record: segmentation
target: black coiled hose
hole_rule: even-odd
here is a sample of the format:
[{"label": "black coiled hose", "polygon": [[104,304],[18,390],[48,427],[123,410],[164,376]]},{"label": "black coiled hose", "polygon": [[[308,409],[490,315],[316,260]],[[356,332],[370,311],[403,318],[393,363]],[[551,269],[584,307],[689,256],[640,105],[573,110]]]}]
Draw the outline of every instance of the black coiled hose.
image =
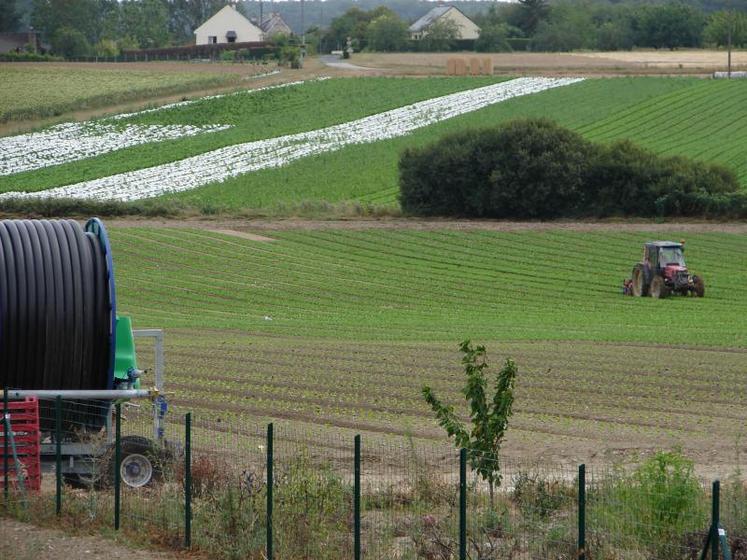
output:
[{"label": "black coiled hose", "polygon": [[110,387],[110,347],[111,305],[105,253],[98,236],[85,230],[74,220],[0,220],[0,386],[24,389],[105,389]]}]

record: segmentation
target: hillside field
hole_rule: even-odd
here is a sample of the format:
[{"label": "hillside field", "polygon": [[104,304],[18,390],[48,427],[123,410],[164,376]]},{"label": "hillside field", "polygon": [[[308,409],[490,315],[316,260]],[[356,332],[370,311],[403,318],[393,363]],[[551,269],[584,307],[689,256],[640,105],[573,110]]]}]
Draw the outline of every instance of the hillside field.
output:
[{"label": "hillside field", "polygon": [[[352,203],[397,208],[397,161],[403,149],[433,142],[449,132],[497,124],[516,117],[548,117],[600,143],[626,137],[656,152],[722,163],[735,171],[743,184],[747,184],[747,128],[741,126],[747,116],[747,90],[742,83],[691,78],[623,77],[619,78],[594,78],[528,95],[522,95],[419,128],[403,136],[365,143],[355,143],[293,159],[228,178],[224,181],[203,185],[201,178],[187,191],[162,195],[199,208],[235,210],[253,209],[270,213],[292,212],[303,204]],[[280,143],[288,135],[310,132],[392,110],[405,105],[496,83],[508,78],[376,78],[313,80],[285,87],[200,100],[179,106],[95,122],[88,134],[97,134],[95,126],[111,132],[144,130],[142,141],[90,157],[54,164],[54,154],[32,169],[0,175],[0,192],[34,192],[67,185],[84,184],[109,176],[112,186],[142,180],[125,174],[143,170],[142,176],[170,176],[168,165],[201,155],[205,161],[229,147],[271,139]],[[181,137],[174,133],[155,147],[147,141],[150,132],[189,126],[203,127],[199,133]],[[290,144],[301,141],[288,136]],[[193,180],[187,175],[181,183]]]},{"label": "hillside field", "polygon": [[[747,420],[744,369],[747,347],[744,317],[747,310],[747,247],[744,229],[729,233],[702,229],[652,231],[628,227],[592,227],[456,228],[407,222],[389,227],[284,226],[248,231],[121,226],[112,228],[121,310],[134,316],[136,327],[164,326],[167,333],[168,387],[177,410],[188,410],[227,426],[248,426],[273,421],[318,435],[312,441],[325,442],[325,436],[363,432],[367,441],[409,436],[424,445],[444,444],[443,436],[421,398],[420,389],[426,382],[458,407],[463,379],[457,346],[465,337],[487,345],[494,368],[508,355],[519,363],[518,398],[506,449],[507,458],[625,460],[660,447],[680,446],[708,468],[735,462],[735,441]],[[648,238],[687,238],[688,265],[707,279],[706,298],[636,299],[621,295],[620,286]]]},{"label": "hillside field", "polygon": [[[55,63],[0,63],[0,76],[5,83],[13,86],[0,89],[0,121],[31,119],[55,115],[77,110],[116,104],[132,100],[149,99],[163,95],[237,84],[242,78],[236,73],[197,70],[186,63],[178,67],[172,64],[152,64],[148,66],[129,64],[110,65]],[[254,73],[261,72],[255,68]]]}]

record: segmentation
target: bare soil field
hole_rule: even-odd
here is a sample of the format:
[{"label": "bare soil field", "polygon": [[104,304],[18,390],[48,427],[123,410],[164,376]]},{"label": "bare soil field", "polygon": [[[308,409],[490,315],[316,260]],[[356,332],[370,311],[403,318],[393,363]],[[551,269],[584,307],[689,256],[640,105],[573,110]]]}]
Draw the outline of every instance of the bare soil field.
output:
[{"label": "bare soil field", "polygon": [[[497,365],[509,355],[520,365],[515,412],[503,451],[506,461],[538,461],[547,464],[630,461],[662,449],[680,448],[696,461],[700,472],[728,474],[747,450],[742,434],[747,417],[747,392],[742,368],[747,358],[746,349],[593,342],[486,342],[491,363]],[[464,380],[456,345],[437,343],[360,343],[345,345],[330,340],[262,335],[232,331],[193,331],[176,329],[168,332],[169,389],[176,410],[193,410],[197,418],[216,420],[225,427],[255,425],[258,434],[264,422],[274,421],[300,433],[311,430],[311,447],[334,447],[342,434],[363,433],[367,445],[410,436],[427,449],[448,446],[419,390],[427,383],[459,411],[465,406],[459,392]]]},{"label": "bare soil field", "polygon": [[288,230],[389,230],[393,229],[430,231],[435,230],[453,230],[500,231],[504,232],[561,230],[589,232],[625,231],[630,232],[683,232],[699,233],[704,232],[747,233],[747,223],[739,222],[698,221],[654,223],[644,220],[615,221],[571,221],[533,222],[486,220],[469,220],[429,218],[399,218],[395,217],[317,220],[297,218],[277,219],[254,218],[248,219],[206,216],[162,219],[132,217],[106,220],[113,227],[198,228],[228,233],[233,232],[255,233]]},{"label": "bare soil field", "polygon": [[[591,52],[577,53],[475,53],[471,52],[455,53],[356,53],[349,61],[354,64],[367,67],[386,69],[393,73],[412,74],[445,74],[447,59],[457,57],[467,58],[488,56],[492,59],[495,74],[538,74],[552,75],[561,74],[602,75],[703,74],[710,74],[715,71],[725,70],[727,59],[725,51],[701,50],[679,50],[672,51]],[[734,70],[747,67],[747,52],[738,51],[733,53]]]}]

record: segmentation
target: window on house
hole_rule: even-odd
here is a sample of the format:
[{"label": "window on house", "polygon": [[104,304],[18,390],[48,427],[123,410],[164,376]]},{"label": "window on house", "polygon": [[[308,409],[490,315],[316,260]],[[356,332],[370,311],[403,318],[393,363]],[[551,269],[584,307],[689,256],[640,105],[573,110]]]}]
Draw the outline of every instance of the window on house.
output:
[{"label": "window on house", "polygon": [[226,35],[226,38],[229,43],[233,43],[236,42],[237,35],[235,31],[228,31]]},{"label": "window on house", "polygon": [[208,44],[217,44],[217,36],[208,36]]}]

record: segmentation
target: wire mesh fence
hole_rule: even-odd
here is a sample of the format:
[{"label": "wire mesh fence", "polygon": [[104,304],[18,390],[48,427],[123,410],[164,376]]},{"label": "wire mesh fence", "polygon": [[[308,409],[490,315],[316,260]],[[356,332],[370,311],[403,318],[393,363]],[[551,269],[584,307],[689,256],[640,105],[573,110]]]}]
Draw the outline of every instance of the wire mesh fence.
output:
[{"label": "wire mesh fence", "polygon": [[[320,432],[291,423],[273,425],[226,423],[214,418],[188,417],[185,411],[172,407],[164,439],[159,438],[158,403],[147,401],[120,403],[56,399],[40,403],[41,459],[45,467],[40,491],[22,494],[10,484],[2,508],[30,520],[64,519],[68,525],[85,529],[110,528],[134,532],[171,547],[190,546],[219,558],[350,559],[572,559],[650,559],[675,560],[700,558],[713,523],[713,489],[693,473],[692,464],[675,453],[662,453],[632,468],[591,465],[581,473],[578,465],[499,461],[434,443],[430,446],[408,440],[360,439]],[[719,526],[726,530],[733,558],[747,558],[747,489],[739,472],[720,484]]]}]

